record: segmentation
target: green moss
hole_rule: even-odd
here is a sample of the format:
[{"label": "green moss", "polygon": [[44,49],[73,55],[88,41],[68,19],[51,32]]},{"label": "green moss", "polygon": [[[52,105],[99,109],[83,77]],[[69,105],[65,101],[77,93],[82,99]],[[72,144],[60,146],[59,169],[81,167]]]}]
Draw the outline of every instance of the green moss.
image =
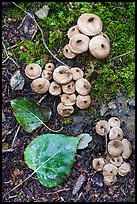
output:
[{"label": "green moss", "polygon": [[62,124],[67,125],[68,125],[72,124],[72,118],[71,117],[67,117],[62,119]]}]

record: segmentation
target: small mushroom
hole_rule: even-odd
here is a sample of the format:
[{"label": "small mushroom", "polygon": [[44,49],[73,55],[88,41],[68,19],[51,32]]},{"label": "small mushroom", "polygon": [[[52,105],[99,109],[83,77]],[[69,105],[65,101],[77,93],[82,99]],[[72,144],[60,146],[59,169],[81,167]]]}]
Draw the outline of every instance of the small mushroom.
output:
[{"label": "small mushroom", "polygon": [[120,120],[116,117],[111,117],[108,121],[111,127],[120,127]]},{"label": "small mushroom", "polygon": [[61,87],[62,86],[58,84],[54,81],[50,84],[49,89],[49,93],[52,95],[56,96],[61,94],[61,89],[62,91]]},{"label": "small mushroom", "polygon": [[106,176],[108,175],[104,176],[104,184],[108,186],[110,186],[117,182],[117,177],[115,176]]},{"label": "small mushroom", "polygon": [[110,51],[110,45],[107,39],[101,36],[96,36],[92,38],[89,43],[89,50],[92,55],[96,58],[101,59],[103,59],[107,57]]},{"label": "small mushroom", "polygon": [[101,120],[97,122],[95,128],[97,133],[100,135],[104,136],[105,134],[105,130],[107,134],[110,130],[110,126],[108,122],[104,120]]},{"label": "small mushroom", "polygon": [[122,155],[122,156],[124,159],[128,159],[132,152],[132,148],[131,144],[127,139],[123,139],[122,142],[124,149]]},{"label": "small mushroom", "polygon": [[33,79],[37,78],[41,75],[42,69],[38,64],[34,63],[32,63],[28,64],[25,68],[25,74],[28,78]]},{"label": "small mushroom", "polygon": [[62,85],[62,89],[64,93],[69,94],[71,94],[75,92],[75,85],[74,81],[69,82],[68,84]]},{"label": "small mushroom", "polygon": [[75,84],[76,90],[80,95],[88,95],[90,91],[91,87],[91,85],[87,79],[81,78],[77,80]]},{"label": "small mushroom", "polygon": [[88,36],[81,34],[77,34],[73,36],[72,36],[69,41],[69,45],[70,49],[73,53],[75,53],[79,54],[84,52],[88,50],[88,47],[90,39]]},{"label": "small mushroom", "polygon": [[78,25],[74,25],[76,26],[73,26],[69,29],[67,34],[69,39],[73,36],[80,33],[80,31],[78,29]]},{"label": "small mushroom", "polygon": [[63,51],[64,56],[69,59],[72,59],[77,55],[73,53],[70,49],[69,44],[68,44],[64,46]]},{"label": "small mushroom", "polygon": [[109,133],[109,139],[111,140],[115,139],[122,140],[123,136],[123,132],[121,128],[117,127],[113,127],[113,129],[112,127]]},{"label": "small mushroom", "polygon": [[45,69],[47,70],[43,70],[42,73],[42,78],[45,78],[49,80],[51,79],[53,74],[51,70]]},{"label": "small mushroom", "polygon": [[60,66],[56,68],[53,73],[53,79],[59,84],[65,84],[69,83],[72,79],[72,73],[70,69],[66,66]]},{"label": "small mushroom", "polygon": [[93,158],[92,164],[94,169],[98,171],[102,171],[103,167],[105,164],[105,162],[103,158],[95,158],[94,160]]},{"label": "small mushroom", "polygon": [[46,93],[48,91],[50,84],[50,82],[45,78],[36,78],[38,79],[34,79],[31,84],[31,88],[32,90],[33,91],[40,94]]},{"label": "small mushroom", "polygon": [[76,67],[72,68],[71,68],[73,80],[75,81],[81,78],[83,78],[84,74],[82,70],[80,68]]},{"label": "small mushroom", "polygon": [[57,110],[59,114],[63,117],[68,117],[70,115],[74,112],[74,110],[73,106],[66,106],[61,103],[59,103],[57,107]]},{"label": "small mushroom", "polygon": [[84,96],[80,95],[78,95],[76,100],[76,104],[78,108],[82,109],[86,109],[90,106],[91,102],[91,97],[88,95]]},{"label": "small mushroom", "polygon": [[45,66],[45,70],[49,70],[53,72],[53,71],[55,67],[53,63],[47,63]]},{"label": "small mushroom", "polygon": [[113,140],[109,142],[108,145],[108,150],[109,154],[111,154],[113,156],[117,156],[121,155],[124,149],[122,142],[119,140]]},{"label": "small mushroom", "polygon": [[122,156],[119,156],[115,157],[111,155],[109,155],[108,158],[109,162],[114,165],[118,167],[119,166],[122,164],[123,160]]},{"label": "small mushroom", "polygon": [[76,102],[76,94],[68,94],[70,95],[66,94],[62,94],[61,97],[61,101],[63,105],[67,106],[74,105]]},{"label": "small mushroom", "polygon": [[118,169],[118,171],[119,175],[124,176],[126,176],[130,171],[131,173],[131,165],[128,163],[124,162]]},{"label": "small mushroom", "polygon": [[106,176],[116,176],[116,175],[118,171],[118,169],[115,165],[108,163],[104,165],[103,170],[103,175]]},{"label": "small mushroom", "polygon": [[96,36],[101,36],[107,39],[110,44],[110,40],[109,37],[104,33],[102,32],[100,33]]},{"label": "small mushroom", "polygon": [[101,32],[102,28],[102,22],[101,20],[97,15],[88,13],[83,13],[85,14],[82,14],[79,18],[77,22],[78,28],[82,33],[89,36],[93,36],[99,34]]}]

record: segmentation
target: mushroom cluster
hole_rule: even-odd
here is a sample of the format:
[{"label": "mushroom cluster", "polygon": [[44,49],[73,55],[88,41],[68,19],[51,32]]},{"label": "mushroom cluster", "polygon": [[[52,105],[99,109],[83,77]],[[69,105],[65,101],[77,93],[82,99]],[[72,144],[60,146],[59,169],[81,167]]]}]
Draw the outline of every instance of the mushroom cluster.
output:
[{"label": "mushroom cluster", "polygon": [[61,101],[62,102],[58,104],[57,109],[58,113],[63,117],[67,117],[74,112],[73,104],[74,105],[75,103],[77,107],[81,109],[86,109],[89,107],[91,103],[91,99],[89,95],[90,89],[91,89],[91,85],[87,79],[83,78],[84,74],[83,72],[80,68],[76,67],[70,68],[66,66],[59,66],[55,68],[54,64],[50,63],[46,64],[44,69],[42,72],[42,68],[39,65],[35,63],[30,63],[32,64],[27,65],[25,69],[25,73],[28,78],[33,79],[33,80],[31,84],[31,88],[33,92],[40,94],[46,93],[48,90],[51,95],[58,96],[60,96]]},{"label": "mushroom cluster", "polygon": [[120,127],[120,120],[116,117],[111,117],[108,121],[108,122],[105,120],[101,120],[97,122],[95,128],[98,135],[104,136],[106,131],[107,135],[108,133],[109,141],[107,146],[108,152],[108,153],[105,158],[102,157],[93,159],[92,164],[94,169],[98,171],[102,171],[103,172],[104,180],[104,184],[108,186],[113,185],[117,180],[117,176],[115,175],[119,174],[121,176],[126,176],[130,171],[131,173],[131,165],[123,160],[125,159],[125,160],[129,158],[132,152],[132,148],[131,144],[128,140],[123,138],[123,131]]},{"label": "mushroom cluster", "polygon": [[78,18],[77,25],[71,27],[68,31],[67,35],[69,39],[69,43],[68,44],[64,46],[63,51],[64,56],[69,59],[71,59],[75,57],[77,55],[84,52],[89,51],[93,57],[94,56],[95,58],[102,59],[107,57],[110,51],[110,40],[108,36],[104,33],[102,31],[102,27],[103,27],[101,19],[96,15],[94,14],[88,13],[84,13]]}]

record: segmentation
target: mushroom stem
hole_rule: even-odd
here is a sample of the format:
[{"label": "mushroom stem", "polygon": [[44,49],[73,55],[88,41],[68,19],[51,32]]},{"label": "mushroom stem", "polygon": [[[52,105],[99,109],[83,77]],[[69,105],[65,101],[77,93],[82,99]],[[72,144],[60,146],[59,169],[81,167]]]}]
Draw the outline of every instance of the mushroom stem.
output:
[{"label": "mushroom stem", "polygon": [[105,127],[104,128],[105,140],[105,155],[107,155],[108,151],[107,145],[108,147],[107,140],[107,131]]}]

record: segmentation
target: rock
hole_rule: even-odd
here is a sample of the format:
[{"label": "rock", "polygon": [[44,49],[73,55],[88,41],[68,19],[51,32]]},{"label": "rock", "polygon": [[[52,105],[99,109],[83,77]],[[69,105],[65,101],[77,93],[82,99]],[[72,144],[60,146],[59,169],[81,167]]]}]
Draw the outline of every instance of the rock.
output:
[{"label": "rock", "polygon": [[108,104],[108,108],[113,110],[117,108],[117,106],[115,102],[114,101],[110,101]]},{"label": "rock", "polygon": [[24,79],[21,74],[20,71],[21,70],[19,70],[15,71],[15,72],[12,76],[10,80],[10,85],[12,90],[22,90],[24,86]]},{"label": "rock", "polygon": [[131,98],[133,99],[128,99],[127,102],[129,106],[134,107],[135,107],[135,98]]},{"label": "rock", "polygon": [[43,8],[39,10],[34,13],[38,16],[38,18],[43,19],[47,17],[48,13],[50,8],[46,5],[42,7]]},{"label": "rock", "polygon": [[104,103],[102,106],[101,104],[100,111],[100,115],[103,116],[104,116],[104,115],[107,111],[108,109],[106,105]]},{"label": "rock", "polygon": [[135,131],[135,117],[128,116],[124,118],[126,119],[125,120],[124,123],[125,127],[128,132]]}]

